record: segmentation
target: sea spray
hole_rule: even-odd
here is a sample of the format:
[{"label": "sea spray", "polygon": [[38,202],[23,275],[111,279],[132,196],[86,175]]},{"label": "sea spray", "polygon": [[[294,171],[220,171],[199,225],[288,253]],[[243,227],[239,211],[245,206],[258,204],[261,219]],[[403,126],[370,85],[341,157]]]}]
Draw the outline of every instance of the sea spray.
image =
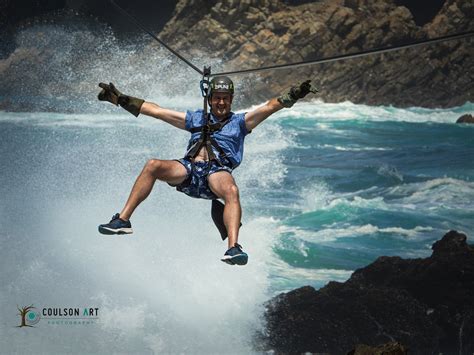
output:
[{"label": "sea spray", "polygon": [[[1,217],[0,245],[2,265],[0,300],[2,305],[1,349],[10,353],[37,350],[41,352],[221,353],[231,350],[244,353],[252,351],[251,336],[261,325],[261,306],[270,295],[308,284],[319,288],[331,280],[346,280],[354,270],[383,255],[428,256],[432,242],[450,228],[468,232],[473,229],[474,174],[472,133],[474,127],[454,125],[456,118],[473,110],[472,102],[456,108],[431,110],[416,108],[373,107],[349,103],[333,104],[317,101],[301,102],[272,116],[246,138],[244,163],[233,173],[239,186],[243,208],[243,223],[240,240],[251,259],[245,268],[229,267],[219,260],[226,248],[211,221],[209,201],[191,199],[158,182],[149,198],[138,208],[132,219],[135,232],[132,236],[103,237],[97,233],[97,224],[105,222],[123,206],[134,181],[149,158],[172,159],[182,157],[189,134],[148,117],[133,118],[116,107],[96,100],[98,81],[113,81],[121,90],[181,111],[202,107],[197,78],[161,50],[150,46],[140,57],[132,49],[119,46],[111,33],[99,36],[81,28],[67,29],[44,25],[19,33],[19,44],[28,51],[19,51],[9,60],[23,63],[5,74],[2,98],[12,101],[19,110],[53,110],[78,114],[34,112],[16,113],[0,112],[0,147],[2,170],[0,177]],[[26,336],[18,331],[17,305],[30,305],[60,308],[89,304],[99,307],[99,321],[92,327],[69,328],[40,323]],[[252,89],[247,79],[235,83],[239,95]],[[79,67],[74,59],[81,56],[88,58]],[[30,75],[36,82],[25,90]],[[54,52],[55,45],[66,50]]]},{"label": "sea spray", "polygon": [[[149,158],[179,158],[184,152],[188,134],[149,118],[141,117],[139,121],[124,115],[98,115],[95,120],[89,115],[34,114],[2,113],[0,120],[5,137],[2,141],[2,162],[6,172],[2,177],[2,247],[5,266],[1,282],[6,286],[1,296],[6,309],[5,318],[9,320],[1,331],[11,340],[1,348],[13,351],[22,349],[16,333],[6,325],[16,323],[16,303],[63,307],[80,303],[95,304],[100,310],[100,316],[93,328],[74,328],[77,339],[88,337],[90,344],[84,351],[99,352],[226,352],[229,346],[239,352],[252,351],[252,333],[261,326],[259,315],[262,305],[269,295],[269,260],[273,259],[271,224],[245,212],[247,201],[252,200],[246,186],[258,175],[258,165],[249,164],[237,177],[244,206],[244,223],[239,240],[250,255],[250,264],[244,268],[230,267],[219,260],[226,248],[210,219],[210,201],[191,199],[163,183],[157,183],[151,195],[137,210],[132,218],[135,234],[128,236],[101,236],[97,231],[97,225],[106,221],[123,205],[137,175]],[[59,325],[52,329],[40,321],[37,332],[29,337],[28,346],[55,352],[66,351],[75,352],[80,341],[61,340],[69,330]],[[278,185],[285,167],[275,164],[276,172],[259,178],[262,187]],[[267,160],[277,159],[282,148],[275,146],[271,156],[257,155],[254,160],[264,166],[270,166]],[[270,142],[278,128],[259,134],[260,143]],[[31,245],[26,255],[22,245]],[[20,265],[14,260],[25,260]]]}]

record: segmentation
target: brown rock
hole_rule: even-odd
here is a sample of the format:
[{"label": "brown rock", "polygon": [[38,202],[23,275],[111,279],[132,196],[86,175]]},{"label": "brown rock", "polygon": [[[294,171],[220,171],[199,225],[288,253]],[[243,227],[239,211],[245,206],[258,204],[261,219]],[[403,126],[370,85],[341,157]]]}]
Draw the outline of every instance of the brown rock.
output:
[{"label": "brown rock", "polygon": [[341,7],[333,14],[329,20],[329,25],[332,30],[342,36],[345,36],[357,22],[354,11],[352,9],[345,7]]},{"label": "brown rock", "polygon": [[466,114],[464,115],[463,115],[457,119],[456,123],[474,123],[474,117],[470,114]]},{"label": "brown rock", "polygon": [[[186,58],[199,58],[200,65],[214,65],[219,62],[219,68],[225,71],[317,59],[414,41],[472,29],[474,6],[472,1],[448,0],[433,20],[422,27],[416,26],[408,9],[397,5],[395,1],[343,0],[323,0],[292,6],[283,0],[229,0],[217,1],[179,0],[172,17],[158,36]],[[236,105],[246,106],[264,101],[270,97],[278,95],[296,82],[311,79],[323,89],[317,96],[328,102],[348,101],[376,105],[440,107],[461,105],[468,101],[474,102],[474,87],[469,73],[473,73],[472,47],[474,40],[469,38],[343,61],[254,74],[254,84],[251,95],[243,91],[237,94],[249,98],[245,100],[235,100]],[[41,62],[51,62],[55,55],[46,51],[38,40],[34,49],[25,44],[5,59],[0,59],[0,73],[2,77],[1,97],[20,97],[27,86],[30,95],[42,95],[45,91],[52,94],[68,92],[75,97],[90,96],[90,88],[84,84],[45,75]],[[74,73],[88,72],[92,62],[88,56],[75,56],[66,67],[74,68]],[[128,63],[138,68],[153,52],[164,49],[153,42]],[[111,53],[97,53],[95,58],[104,62]],[[9,109],[30,109],[26,106],[18,105]],[[32,52],[32,57],[22,56],[23,52]],[[236,86],[243,79],[236,77]]]},{"label": "brown rock", "polygon": [[382,345],[376,346],[370,346],[363,344],[358,345],[351,351],[346,354],[348,355],[404,355],[408,354],[407,349],[401,344],[397,342],[391,342]]}]

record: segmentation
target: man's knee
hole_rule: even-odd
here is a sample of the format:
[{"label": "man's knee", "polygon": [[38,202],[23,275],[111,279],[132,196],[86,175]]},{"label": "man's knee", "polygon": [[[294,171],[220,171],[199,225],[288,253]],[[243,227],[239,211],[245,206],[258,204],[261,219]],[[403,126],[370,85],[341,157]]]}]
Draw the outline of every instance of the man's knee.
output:
[{"label": "man's knee", "polygon": [[228,184],[224,189],[224,196],[225,200],[239,200],[239,190],[236,184]]},{"label": "man's knee", "polygon": [[156,177],[159,176],[162,169],[163,165],[162,161],[158,159],[149,159],[145,165],[144,170],[152,175]]}]

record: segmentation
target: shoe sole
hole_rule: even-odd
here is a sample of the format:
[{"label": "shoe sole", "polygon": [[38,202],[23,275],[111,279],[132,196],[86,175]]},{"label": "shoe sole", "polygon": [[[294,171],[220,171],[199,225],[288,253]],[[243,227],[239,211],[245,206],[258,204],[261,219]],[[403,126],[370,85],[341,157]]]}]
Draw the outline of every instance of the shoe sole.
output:
[{"label": "shoe sole", "polygon": [[230,265],[246,265],[248,261],[248,255],[244,254],[240,254],[232,257],[230,256],[225,256],[220,260]]},{"label": "shoe sole", "polygon": [[132,234],[133,232],[132,228],[125,228],[113,229],[101,226],[99,226],[98,229],[99,233],[106,235],[115,235]]}]

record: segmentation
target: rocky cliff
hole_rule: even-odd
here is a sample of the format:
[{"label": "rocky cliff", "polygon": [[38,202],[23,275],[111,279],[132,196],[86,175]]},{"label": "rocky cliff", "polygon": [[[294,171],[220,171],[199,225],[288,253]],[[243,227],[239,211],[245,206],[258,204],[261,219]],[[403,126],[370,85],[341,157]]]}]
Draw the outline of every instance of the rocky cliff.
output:
[{"label": "rocky cliff", "polygon": [[[310,60],[410,42],[474,29],[474,5],[470,1],[446,0],[437,13],[422,22],[416,21],[408,8],[397,5],[408,1],[324,0],[311,2],[282,0],[179,0],[172,16],[158,35],[199,67],[211,64],[215,72]],[[124,92],[154,100],[164,96],[198,95],[198,76],[163,48],[144,34],[131,33],[125,44],[117,39],[118,34],[99,20],[73,10],[64,10],[45,14],[23,21],[13,43],[5,44],[10,49],[0,63],[0,110],[94,112],[108,109],[96,101],[98,81],[114,81]],[[295,83],[311,78],[320,90],[319,97],[328,102],[349,101],[374,105],[442,107],[461,105],[474,99],[473,71],[474,63],[472,54],[474,39],[470,38],[337,62],[233,77],[237,86],[236,109],[262,102],[286,90]],[[144,10],[141,1],[130,5],[126,9],[138,17]],[[107,11],[130,25],[130,21],[117,12],[108,4]],[[163,19],[165,10],[158,18]]]},{"label": "rocky cliff", "polygon": [[[217,69],[241,69],[309,60],[405,43],[474,29],[474,6],[471,1],[448,0],[432,20],[421,27],[417,26],[410,11],[405,7],[396,5],[395,1],[376,2],[364,0],[342,0],[320,1],[291,6],[279,0],[212,1],[180,0],[171,19],[159,36],[177,49],[191,56],[212,57],[222,61]],[[279,93],[293,83],[311,77],[322,88],[320,97],[326,101],[335,102],[348,100],[358,103],[404,106],[420,106],[433,107],[458,105],[474,100],[473,76],[474,62],[471,54],[474,41],[470,38],[367,57],[308,67],[267,72],[258,76],[246,98],[254,103]],[[240,80],[242,75],[234,79]]]},{"label": "rocky cliff", "polygon": [[410,354],[471,354],[474,350],[474,247],[466,244],[466,235],[452,231],[433,244],[431,257],[423,259],[402,259],[398,257],[381,257],[367,267],[355,271],[349,280],[344,283],[331,282],[318,291],[308,286],[277,296],[268,303],[266,313],[267,333],[260,336],[259,343],[265,343],[264,350],[272,349],[284,353],[300,353],[307,352],[339,354],[346,353],[357,343],[372,345],[397,341],[407,347]]}]

